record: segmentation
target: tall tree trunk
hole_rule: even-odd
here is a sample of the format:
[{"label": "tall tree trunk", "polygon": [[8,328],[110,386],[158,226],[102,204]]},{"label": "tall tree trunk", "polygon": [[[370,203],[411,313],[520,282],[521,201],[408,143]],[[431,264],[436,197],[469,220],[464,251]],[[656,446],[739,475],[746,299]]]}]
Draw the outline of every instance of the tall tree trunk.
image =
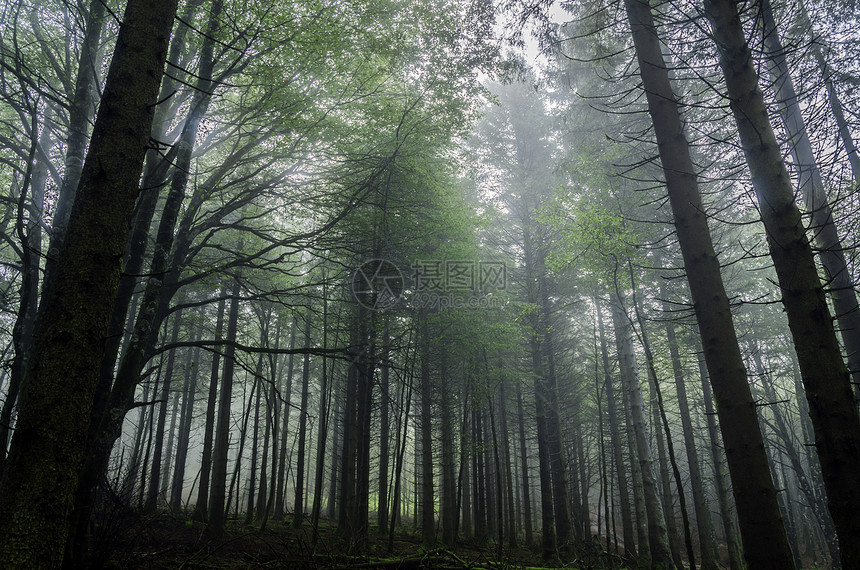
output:
[{"label": "tall tree trunk", "polygon": [[624,545],[625,557],[631,561],[637,559],[637,552],[634,537],[633,517],[630,507],[630,496],[627,485],[627,477],[624,467],[620,429],[617,413],[617,408],[615,392],[612,381],[602,310],[599,303],[596,302],[601,353],[603,362],[604,384],[604,390],[606,394],[610,437],[610,444],[615,467],[613,471],[617,474],[618,480],[619,498],[622,522],[622,538]]},{"label": "tall tree trunk", "polygon": [[[171,350],[168,355],[166,368],[159,397],[160,403],[154,443],[154,452],[149,481],[148,491],[144,507],[148,511],[155,511],[160,490],[160,482],[164,437],[167,413],[169,406],[170,393],[175,362],[176,350]],[[172,345],[177,342],[181,323],[181,313],[176,313],[173,318],[173,326],[170,341]]]},{"label": "tall tree trunk", "polygon": [[854,388],[855,399],[860,401],[860,312],[850,270],[847,265],[844,248],[833,215],[824,184],[807,131],[785,56],[785,51],[779,36],[769,0],[761,0],[761,22],[764,52],[768,59],[769,69],[782,120],[789,138],[789,150],[798,173],[800,190],[807,211],[812,217],[811,227],[819,257],[826,273],[828,285],[828,294],[832,301],[835,316],[847,355],[847,362]]},{"label": "tall tree trunk", "polygon": [[533,544],[533,535],[529,476],[528,459],[525,430],[525,420],[521,384],[516,382],[517,408],[517,413],[519,433],[520,455],[523,495],[523,511],[525,538],[527,547],[531,548]]},{"label": "tall tree trunk", "polygon": [[[113,444],[121,436],[123,419],[133,404],[134,392],[145,362],[151,357],[162,321],[166,318],[169,297],[161,294],[168,266],[168,256],[174,240],[174,232],[189,177],[193,149],[199,125],[211,100],[214,39],[220,20],[221,0],[213,0],[213,7],[202,52],[197,88],[177,146],[176,163],[169,190],[158,226],[150,270],[151,275],[147,281],[130,339],[112,387],[107,369],[112,356],[103,352],[99,378],[95,392],[88,433],[87,450],[76,495],[72,552],[82,552],[86,547],[74,545],[84,543],[87,535],[87,522],[91,514],[95,487],[107,469]],[[108,339],[112,338],[109,324]]]},{"label": "tall tree trunk", "polygon": [[660,501],[652,464],[650,447],[647,440],[647,426],[632,342],[632,332],[620,298],[613,305],[613,323],[615,327],[622,381],[631,419],[636,450],[643,486],[651,561],[651,566],[669,568],[673,566],[672,554],[670,549],[663,509]]},{"label": "tall tree trunk", "polygon": [[382,346],[380,380],[380,391],[381,395],[380,410],[380,433],[378,495],[377,516],[377,522],[379,529],[383,533],[387,531],[389,506],[388,487],[389,455],[389,447],[390,431],[389,427],[390,407],[389,379],[390,375],[390,318],[385,315],[382,339]]},{"label": "tall tree trunk", "polygon": [[541,309],[541,318],[540,323],[542,334],[541,348],[543,352],[546,393],[546,405],[545,409],[549,450],[549,456],[552,479],[552,492],[557,546],[561,552],[568,552],[571,538],[571,522],[568,480],[565,457],[563,451],[560,411],[560,400],[555,363],[555,353],[549,294],[550,281],[546,273],[544,251],[536,251],[536,266]]},{"label": "tall tree trunk", "polygon": [[46,262],[44,283],[52,283],[56,268],[56,261],[65,241],[67,227],[83,170],[88,138],[89,127],[95,110],[99,82],[95,72],[100,66],[97,61],[100,41],[105,21],[105,6],[101,0],[93,0],[89,4],[78,64],[74,93],[69,108],[69,126],[66,142],[66,153],[64,160],[63,181],[58,192]]},{"label": "tall tree trunk", "polygon": [[376,355],[375,356],[376,314],[372,313],[368,316],[366,307],[359,307],[359,334],[361,350],[354,362],[357,382],[356,435],[355,493],[356,499],[355,509],[353,515],[356,540],[354,546],[360,550],[364,550],[367,544],[369,528],[370,463],[371,459],[370,451],[373,401],[373,381]]},{"label": "tall tree trunk", "polygon": [[230,307],[226,335],[227,344],[224,350],[224,363],[221,378],[217,423],[215,429],[212,459],[212,472],[210,489],[208,526],[207,533],[214,542],[221,539],[226,521],[225,500],[228,456],[230,439],[231,411],[235,357],[235,349],[240,301],[240,284],[238,279],[234,278],[231,290]]},{"label": "tall tree trunk", "polygon": [[[310,355],[307,351],[304,355],[302,373],[302,389],[299,413],[298,454],[296,466],[296,479],[293,524],[293,528],[300,528],[305,515],[303,508],[304,482],[305,454],[307,431],[307,421],[310,369]],[[304,340],[304,348],[311,348],[311,313],[309,309],[305,315]]]},{"label": "tall tree trunk", "polygon": [[[698,453],[694,436],[689,404],[684,376],[682,370],[679,350],[673,321],[666,319],[665,324],[666,337],[672,366],[683,433],[688,466],[690,471],[690,482],[696,518],[701,558],[701,566],[703,570],[717,570],[719,558],[709,507],[706,501]],[[666,315],[671,314],[664,285],[661,280],[659,296],[663,299],[663,310]]]},{"label": "tall tree trunk", "polygon": [[506,531],[510,548],[514,550],[517,546],[517,540],[515,508],[513,492],[515,485],[515,481],[511,471],[512,460],[510,446],[510,432],[508,431],[507,410],[507,401],[505,389],[505,378],[500,379],[499,410],[504,470],[507,512],[506,517],[507,526]]},{"label": "tall tree trunk", "polygon": [[472,495],[472,490],[470,469],[471,463],[471,443],[469,439],[471,414],[470,409],[470,382],[467,378],[461,391],[462,409],[462,419],[460,423],[460,478],[461,498],[459,510],[462,514],[462,526],[457,529],[462,531],[462,536],[469,538],[473,537],[474,503]]},{"label": "tall tree trunk", "polygon": [[698,358],[699,374],[703,392],[703,399],[709,437],[709,449],[714,468],[714,477],[721,519],[729,557],[730,570],[740,570],[745,567],[742,559],[744,558],[741,546],[741,541],[736,530],[732,498],[732,487],[725,470],[723,450],[725,446],[721,446],[720,430],[716,421],[716,412],[714,408],[708,369],[704,352],[698,352]]},{"label": "tall tree trunk", "polygon": [[86,434],[113,301],[121,270],[121,260],[137,194],[137,186],[147,145],[156,99],[176,9],[176,0],[130,0],[126,7],[83,170],[64,243],[58,255],[56,275],[42,305],[44,309],[31,356],[27,389],[20,397],[18,420],[0,487],[0,520],[5,528],[0,540],[0,558],[10,567],[60,567],[68,531],[67,526],[79,477],[79,468],[86,450]]},{"label": "tall tree trunk", "polygon": [[421,339],[420,374],[421,426],[421,473],[422,477],[421,494],[422,515],[421,519],[422,529],[422,541],[426,549],[432,547],[435,542],[434,482],[432,444],[433,440],[431,419],[432,391],[430,372],[430,349],[431,345],[429,327],[426,313],[420,317]]},{"label": "tall tree trunk", "polygon": [[860,470],[860,419],[851,389],[849,375],[843,359],[801,215],[794,201],[793,189],[772,128],[736,4],[730,0],[705,0],[705,9],[719,53],[729,99],[751,175],[785,309],[802,373],[830,510],[840,539],[842,565],[847,568],[860,568],[860,516],[860,487],[856,483],[856,475]]},{"label": "tall tree trunk", "polygon": [[[182,505],[182,500],[186,463],[192,424],[194,406],[196,395],[199,370],[199,360],[200,348],[194,348],[193,350],[189,349],[189,357],[187,362],[179,426],[177,437],[177,444],[169,505],[172,510],[178,510]],[[199,341],[202,333],[198,330],[194,340]]]},{"label": "tall tree trunk", "polygon": [[640,339],[645,353],[648,375],[652,391],[651,403],[653,412],[652,416],[657,439],[661,478],[663,489],[663,503],[672,554],[676,567],[683,568],[684,566],[680,556],[670,479],[666,460],[667,456],[672,469],[681,512],[686,549],[691,569],[695,570],[695,560],[685,494],[683,484],[674,449],[674,445],[663,401],[662,392],[656,372],[652,350],[644,320],[638,301],[638,290],[632,264],[628,259],[628,267],[633,287],[632,301],[639,329]]},{"label": "tall tree trunk", "polygon": [[294,368],[294,356],[297,328],[297,320],[295,316],[291,322],[289,348],[290,352],[287,363],[286,385],[284,389],[284,410],[281,428],[279,458],[277,470],[277,482],[275,492],[274,518],[279,521],[284,519],[284,504],[286,492],[286,480],[287,436],[289,432],[289,422],[291,407],[292,383]]},{"label": "tall tree trunk", "polygon": [[453,549],[456,542],[457,521],[459,517],[456,497],[454,423],[451,399],[452,388],[448,370],[448,354],[443,350],[439,356],[439,371],[440,387],[439,394],[441,445],[441,463],[440,514],[442,530],[442,542],[449,548]]},{"label": "tall tree trunk", "polygon": [[[343,427],[343,441],[340,462],[340,495],[338,507],[338,532],[349,542],[351,548],[355,530],[354,526],[355,518],[356,498],[355,493],[356,489],[357,431],[357,395],[359,349],[353,351],[351,360],[347,368],[346,391],[342,417]],[[360,333],[357,318],[353,318],[350,328],[350,345],[357,348],[360,343]]]},{"label": "tall tree trunk", "polygon": [[[330,418],[330,410],[331,392],[328,380],[328,362],[324,356],[321,363],[321,381],[319,401],[317,446],[314,491],[314,497],[311,517],[313,529],[312,546],[316,547],[322,504],[326,443]],[[327,288],[324,284],[323,299],[322,342],[323,349],[328,348],[328,329],[329,325],[328,312]],[[322,280],[325,284],[325,276]]]},{"label": "tall tree trunk", "polygon": [[764,445],[733,323],[729,303],[721,277],[719,261],[715,253],[698,187],[697,173],[692,161],[677,99],[671,85],[649,3],[642,0],[624,0],[649,111],[655,131],[677,235],[683,258],[718,410],[723,438],[734,490],[747,561],[754,568],[793,568],[793,559],[778,508],[775,489],[764,451]]},{"label": "tall tree trunk", "polygon": [[[174,445],[177,419],[179,414],[181,392],[174,388],[172,397],[170,426],[167,429],[168,438],[163,456],[161,476],[160,478],[161,486],[159,493],[159,501],[165,505],[167,502],[167,494],[170,484],[171,467],[174,457]],[[183,382],[183,391],[185,391],[185,386]],[[190,348],[187,352],[191,352]]]},{"label": "tall tree trunk", "polygon": [[[204,428],[204,437],[200,471],[200,479],[195,507],[191,519],[200,522],[207,522],[209,517],[208,501],[209,495],[209,486],[211,471],[212,451],[215,427],[216,407],[218,399],[218,383],[220,368],[220,352],[214,351],[212,355],[206,413]],[[214,336],[215,341],[221,341],[226,307],[225,297],[221,296],[216,311],[217,315]],[[221,288],[222,294],[226,290]]]},{"label": "tall tree trunk", "polygon": [[258,357],[257,372],[254,378],[254,390],[256,390],[256,397],[252,404],[254,411],[254,423],[251,450],[251,461],[248,480],[248,489],[247,505],[245,515],[245,524],[248,525],[252,524],[254,517],[256,490],[258,445],[261,396],[262,388],[261,390],[259,374],[262,369],[262,354]]},{"label": "tall tree trunk", "polygon": [[395,529],[400,511],[399,507],[400,501],[403,465],[407,443],[407,432],[413,387],[414,373],[414,358],[408,374],[408,380],[406,388],[402,388],[404,396],[399,409],[403,410],[401,415],[402,421],[398,421],[398,434],[395,441],[399,443],[399,450],[396,449],[396,462],[394,470],[394,481],[392,507],[388,535],[388,552],[393,552]]}]

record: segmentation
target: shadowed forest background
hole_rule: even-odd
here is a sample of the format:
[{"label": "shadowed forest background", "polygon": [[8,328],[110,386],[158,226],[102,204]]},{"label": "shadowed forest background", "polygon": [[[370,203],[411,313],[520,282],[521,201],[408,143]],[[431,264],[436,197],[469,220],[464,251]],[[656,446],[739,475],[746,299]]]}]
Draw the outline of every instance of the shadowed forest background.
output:
[{"label": "shadowed forest background", "polygon": [[860,158],[857,152],[858,6],[831,0],[580,0],[383,0],[274,2],[267,0],[2,0],[0,9],[0,564],[3,568],[476,567],[860,569],[860,310],[857,303]]}]

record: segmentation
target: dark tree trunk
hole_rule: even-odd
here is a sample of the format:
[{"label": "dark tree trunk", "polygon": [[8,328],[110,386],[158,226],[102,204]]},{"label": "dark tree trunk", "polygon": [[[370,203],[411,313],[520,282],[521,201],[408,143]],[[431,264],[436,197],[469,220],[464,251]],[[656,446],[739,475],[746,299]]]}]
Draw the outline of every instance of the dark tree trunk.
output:
[{"label": "dark tree trunk", "polygon": [[286,381],[284,389],[284,401],[280,440],[280,449],[278,454],[277,481],[275,492],[274,520],[283,520],[285,511],[284,506],[286,491],[286,482],[287,436],[289,432],[289,422],[291,407],[292,383],[294,368],[294,356],[292,352],[295,348],[297,328],[297,320],[294,316],[291,326],[289,346],[290,354],[288,355]]},{"label": "dark tree trunk", "polygon": [[671,85],[649,3],[641,0],[624,0],[649,109],[654,127],[679,243],[681,249],[715,397],[737,504],[748,564],[756,568],[793,568],[793,559],[778,508],[775,489],[764,451],[764,445],[735,332],[728,299],[721,278],[719,261],[715,253],[699,191],[696,170],[693,164],[677,100]]},{"label": "dark tree trunk", "polygon": [[521,384],[517,382],[516,386],[517,396],[517,412],[519,433],[520,455],[523,496],[523,511],[525,538],[527,547],[532,547],[533,543],[533,536],[532,521],[528,459],[525,429],[525,420]]},{"label": "dark tree trunk", "polygon": [[[328,363],[324,356],[321,363],[321,382],[319,400],[317,450],[315,472],[314,497],[311,515],[313,530],[312,545],[316,547],[318,536],[319,523],[322,507],[323,485],[325,461],[326,443],[330,418],[329,414],[331,397],[331,391],[329,386]],[[324,285],[323,304],[322,337],[322,348],[328,348],[328,329],[329,325],[328,314],[328,302]]]},{"label": "dark tree trunk", "polygon": [[381,401],[380,406],[380,433],[378,494],[377,521],[379,529],[383,533],[387,531],[389,506],[388,488],[389,462],[389,447],[390,431],[389,427],[390,417],[390,397],[389,388],[390,366],[390,338],[389,325],[390,319],[386,316],[384,320],[381,361],[380,382]]},{"label": "dark tree trunk", "polygon": [[440,384],[439,396],[441,445],[441,465],[440,514],[442,530],[442,541],[448,548],[453,549],[456,541],[457,522],[459,518],[456,495],[454,430],[454,422],[451,399],[452,388],[448,370],[448,354],[443,350],[439,357],[440,368],[439,372]]},{"label": "dark tree trunk", "polygon": [[[194,406],[196,395],[199,370],[199,360],[200,348],[189,349],[190,356],[187,362],[179,426],[177,437],[177,444],[169,503],[171,510],[177,510],[182,507],[182,500],[186,463],[190,437]],[[197,332],[196,340],[200,339],[201,332]]]},{"label": "dark tree trunk", "polygon": [[239,279],[234,278],[232,287],[226,337],[227,344],[224,350],[224,363],[221,378],[217,423],[215,429],[212,459],[212,471],[209,504],[209,525],[206,532],[213,541],[221,540],[227,515],[225,510],[227,469],[230,435],[232,394],[234,377],[235,347],[240,301],[239,297],[240,289]]},{"label": "dark tree trunk", "polygon": [[433,468],[431,411],[432,399],[432,390],[430,372],[430,337],[429,326],[426,313],[420,317],[421,338],[420,373],[421,427],[421,468],[422,482],[421,487],[422,525],[422,541],[426,549],[432,547],[435,542],[434,482]]},{"label": "dark tree trunk", "polygon": [[[303,361],[301,402],[299,412],[298,455],[296,465],[296,477],[293,524],[293,528],[300,528],[305,515],[303,508],[305,455],[307,432],[307,421],[310,369],[310,353],[305,353]],[[305,316],[304,339],[304,347],[311,348],[311,313],[309,309]]]},{"label": "dark tree trunk", "polygon": [[81,463],[86,450],[87,429],[114,296],[121,271],[120,263],[138,189],[138,184],[176,8],[176,0],[132,0],[127,4],[67,231],[66,240],[58,254],[56,275],[45,298],[29,367],[27,390],[21,395],[18,420],[0,489],[0,516],[5,530],[0,540],[0,557],[8,567],[60,567]]},{"label": "dark tree trunk", "polygon": [[97,61],[100,40],[105,22],[105,6],[101,0],[90,1],[79,59],[74,93],[69,109],[69,126],[66,142],[66,151],[62,184],[58,192],[45,267],[44,283],[52,283],[56,268],[56,260],[64,244],[71,211],[74,203],[83,169],[88,139],[89,127],[94,114],[98,92],[98,79],[95,71],[100,68]]},{"label": "dark tree trunk", "polygon": [[[650,448],[647,438],[647,425],[632,342],[632,330],[621,300],[617,299],[613,306],[613,325],[615,329],[618,354],[620,364],[622,383],[631,422],[639,469],[642,479],[647,525],[647,537],[650,553],[650,564],[659,567],[670,568],[673,564],[663,510],[658,494]],[[640,556],[643,549],[640,543]]]},{"label": "dark tree trunk", "polygon": [[[211,472],[212,452],[217,400],[218,402],[218,383],[220,368],[220,352],[214,351],[212,355],[212,359],[204,429],[204,436],[198,492],[195,508],[192,514],[192,520],[203,522],[208,522],[208,510],[209,486]],[[214,340],[221,341],[226,305],[225,299],[222,297],[218,304],[216,322],[214,334]]]},{"label": "dark tree trunk", "polygon": [[[683,374],[674,325],[672,321],[666,319],[665,324],[666,335],[672,366],[678,402],[679,413],[683,431],[685,447],[690,474],[690,481],[696,518],[701,557],[701,566],[703,570],[717,570],[719,559],[709,507],[706,501],[698,452],[695,442],[685,381]],[[666,300],[666,293],[661,281],[660,296],[663,300],[663,310],[667,315],[672,314]]]},{"label": "dark tree trunk", "polygon": [[830,510],[840,539],[842,565],[846,568],[860,568],[860,516],[860,487],[856,483],[856,475],[860,470],[860,420],[843,359],[802,217],[794,201],[793,189],[773,131],[736,4],[730,0],[705,0],[705,9],[719,53],[729,99],[751,175],[772,258],[803,378]]},{"label": "dark tree trunk", "polygon": [[[164,437],[167,413],[169,406],[170,393],[175,362],[176,350],[171,350],[168,355],[166,369],[163,376],[163,380],[159,397],[160,402],[154,442],[154,450],[147,494],[144,509],[151,512],[156,510],[160,489],[160,482]],[[173,316],[173,327],[170,339],[171,344],[175,344],[178,340],[181,318],[180,313]]]},{"label": "dark tree trunk", "polygon": [[499,411],[503,458],[507,510],[506,515],[506,532],[510,548],[513,549],[517,547],[517,540],[515,506],[513,492],[515,485],[515,481],[511,471],[512,459],[510,447],[510,434],[508,429],[507,410],[507,401],[505,389],[505,378],[500,379],[500,390],[499,399],[500,407]]},{"label": "dark tree trunk", "polygon": [[730,482],[725,470],[723,448],[720,436],[720,430],[717,424],[706,361],[703,352],[698,352],[698,358],[699,374],[703,391],[703,399],[709,437],[709,449],[714,468],[714,479],[716,488],[721,520],[725,536],[731,570],[740,570],[744,567],[741,543],[736,529],[732,498],[732,490]]},{"label": "dark tree trunk", "polygon": [[253,522],[255,505],[256,492],[258,444],[259,433],[261,394],[262,392],[259,375],[262,370],[262,354],[258,358],[258,362],[253,386],[256,391],[256,397],[249,402],[249,406],[253,406],[254,414],[254,423],[252,439],[249,475],[247,505],[245,515],[245,524],[249,525]]}]

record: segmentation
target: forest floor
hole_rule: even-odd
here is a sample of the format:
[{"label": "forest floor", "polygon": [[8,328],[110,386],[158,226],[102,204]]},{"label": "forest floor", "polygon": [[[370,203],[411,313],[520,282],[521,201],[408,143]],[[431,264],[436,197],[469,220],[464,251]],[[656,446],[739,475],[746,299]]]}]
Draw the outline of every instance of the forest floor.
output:
[{"label": "forest floor", "polygon": [[368,544],[363,555],[349,555],[334,526],[325,520],[321,522],[316,548],[312,547],[313,531],[308,521],[298,530],[283,522],[269,521],[265,529],[237,521],[229,521],[223,540],[214,543],[206,539],[204,526],[177,514],[162,512],[149,515],[127,512],[123,516],[103,525],[93,538],[93,567],[119,569],[207,569],[214,570],[266,568],[305,568],[309,569],[372,568],[411,569],[415,568],[500,569],[557,567],[587,569],[605,568],[606,559],[598,555],[586,560],[581,557],[564,563],[560,560],[545,566],[539,555],[524,547],[499,549],[492,541],[483,546],[470,542],[461,542],[453,552],[440,548],[427,551],[422,547],[420,534],[413,532],[412,526],[399,529],[389,553],[387,536],[371,531]]}]

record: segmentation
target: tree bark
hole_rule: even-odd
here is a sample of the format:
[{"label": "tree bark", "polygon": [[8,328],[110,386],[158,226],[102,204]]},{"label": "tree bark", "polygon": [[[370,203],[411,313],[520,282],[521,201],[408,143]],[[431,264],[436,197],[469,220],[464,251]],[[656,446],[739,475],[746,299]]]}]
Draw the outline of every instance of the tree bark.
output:
[{"label": "tree bark", "polygon": [[[665,328],[667,341],[673,372],[684,439],[685,448],[690,472],[690,481],[696,518],[701,558],[701,566],[703,570],[717,570],[719,558],[710,511],[706,500],[700,465],[698,452],[695,441],[686,386],[681,363],[674,323],[670,320],[665,320]],[[661,281],[659,296],[663,299],[663,310],[666,315],[671,314],[664,285]]]},{"label": "tree bark", "polygon": [[[208,508],[209,484],[211,472],[212,450],[214,436],[216,409],[218,398],[218,381],[220,369],[220,353],[216,351],[212,353],[212,357],[206,413],[204,427],[204,436],[200,472],[200,479],[195,507],[191,519],[200,522],[208,522]],[[218,304],[216,311],[217,316],[213,340],[220,341],[222,334],[225,315],[226,302],[223,296]]]},{"label": "tree bark", "polygon": [[232,283],[229,315],[227,324],[226,339],[228,343],[224,351],[224,362],[221,378],[217,423],[215,429],[212,459],[212,471],[209,500],[209,525],[206,532],[212,541],[219,541],[223,534],[226,518],[225,503],[227,468],[230,438],[232,393],[233,389],[235,356],[235,342],[237,333],[240,299],[239,300],[240,284],[238,279],[234,278]]},{"label": "tree bark", "polygon": [[[192,424],[194,405],[196,399],[199,368],[199,362],[200,349],[196,348],[191,351],[185,376],[185,381],[177,440],[176,458],[175,458],[169,503],[171,510],[179,510],[182,506],[182,501],[186,464]],[[196,340],[200,339],[201,332],[197,331]]]},{"label": "tree bark", "polygon": [[120,263],[137,193],[137,186],[149,137],[153,113],[176,8],[176,0],[132,0],[127,4],[114,52],[64,244],[58,255],[56,277],[43,304],[44,310],[36,335],[27,385],[20,398],[19,416],[0,489],[0,520],[5,531],[0,539],[0,557],[9,568],[60,567],[80,466],[86,447],[86,434],[114,296],[121,271]]},{"label": "tree bark", "polygon": [[803,378],[830,510],[839,536],[843,568],[860,568],[860,516],[860,487],[856,483],[856,475],[860,470],[860,419],[851,389],[849,375],[843,359],[801,215],[795,203],[791,182],[771,125],[751,53],[744,34],[737,5],[731,0],[705,0],[705,9],[719,53],[727,92],[751,175],[772,258]]},{"label": "tree bark", "polygon": [[844,248],[836,224],[806,126],[779,36],[769,0],[761,0],[761,21],[764,51],[768,59],[770,73],[782,120],[789,138],[789,150],[798,173],[799,187],[806,210],[812,217],[811,227],[819,258],[827,275],[828,291],[845,349],[856,401],[860,402],[860,311],[850,269],[847,265]]},{"label": "tree bark", "polygon": [[604,391],[606,396],[611,448],[615,467],[614,471],[618,478],[619,497],[622,523],[622,538],[624,545],[625,557],[631,561],[637,559],[637,552],[634,537],[633,517],[630,507],[630,496],[627,484],[627,478],[623,461],[615,391],[612,381],[602,308],[597,302],[597,316],[604,377]]},{"label": "tree bark", "polygon": [[620,298],[613,305],[613,323],[616,333],[622,381],[632,425],[637,458],[642,479],[647,523],[647,536],[651,557],[650,564],[655,567],[670,568],[674,565],[667,532],[663,509],[658,495],[658,491],[653,469],[650,447],[647,440],[647,425],[632,343],[632,332]]},{"label": "tree bark", "polygon": [[794,563],[776,499],[776,492],[764,450],[764,445],[733,323],[728,298],[721,278],[719,261],[714,250],[698,185],[697,173],[692,161],[677,99],[671,85],[649,3],[641,0],[624,0],[649,109],[656,136],[679,243],[683,258],[718,410],[745,549],[747,560],[752,568],[792,569]]},{"label": "tree bark", "polygon": [[[296,477],[293,524],[293,528],[300,528],[302,524],[305,514],[303,509],[304,483],[305,452],[307,433],[307,421],[310,369],[310,353],[305,353],[303,361],[302,376],[302,389],[299,413],[298,452],[296,467]],[[311,313],[309,309],[305,316],[304,339],[304,346],[308,349],[311,345]]]},{"label": "tree bark", "polygon": [[434,482],[433,469],[431,409],[432,401],[432,390],[430,372],[430,333],[426,313],[420,317],[421,337],[420,391],[421,407],[421,471],[422,477],[421,494],[422,516],[422,541],[426,549],[432,547],[435,541]]},{"label": "tree bark", "polygon": [[[152,512],[156,510],[160,489],[160,482],[163,448],[167,413],[169,406],[170,393],[175,362],[176,350],[171,350],[168,355],[166,368],[159,397],[160,403],[154,443],[154,450],[147,494],[144,506],[145,510]],[[171,335],[171,343],[177,343],[181,321],[181,313],[173,316],[173,329]]]}]

